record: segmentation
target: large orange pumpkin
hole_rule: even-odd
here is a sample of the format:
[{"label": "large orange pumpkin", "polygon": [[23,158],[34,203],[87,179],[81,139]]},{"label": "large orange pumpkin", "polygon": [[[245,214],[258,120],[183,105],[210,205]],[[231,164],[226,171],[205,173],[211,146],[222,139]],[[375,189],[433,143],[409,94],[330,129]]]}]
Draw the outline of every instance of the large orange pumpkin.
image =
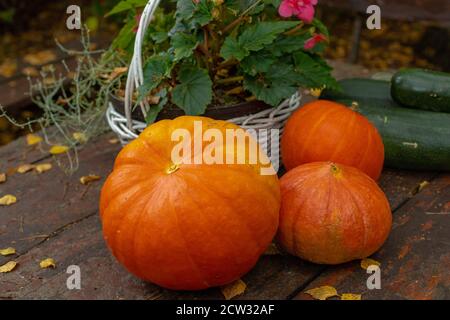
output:
[{"label": "large orange pumpkin", "polygon": [[355,167],[361,170],[377,181],[382,171],[384,160],[384,146],[380,135],[375,127],[364,117],[358,113],[340,104],[324,100],[318,100],[305,105],[294,113],[287,123],[282,137],[281,148],[283,162],[287,170],[292,169],[299,165],[311,162],[322,161],[331,161]]},{"label": "large orange pumpkin", "polygon": [[[204,132],[208,129],[213,129],[225,137],[227,129],[243,131],[238,126],[224,121],[216,121],[208,118],[183,116],[173,120],[164,120],[149,126],[139,137],[124,148],[117,157],[114,167],[101,192],[100,209],[104,237],[113,254],[130,272],[143,279],[167,288],[182,290],[194,290],[227,284],[239,278],[252,268],[275,236],[279,219],[280,196],[279,183],[276,175],[261,175],[260,169],[271,165],[258,159],[257,164],[249,161],[249,143],[235,141],[234,150],[247,150],[244,164],[194,164],[194,158],[199,152],[194,145],[202,132],[196,131],[194,123]],[[183,140],[193,154],[185,153],[183,163],[173,163],[171,154],[178,142],[172,142],[172,135],[178,128],[189,134],[193,141]],[[216,141],[218,150],[230,141],[224,138],[224,142]],[[212,142],[201,142],[204,153]],[[191,164],[185,159],[192,159]]]},{"label": "large orange pumpkin", "polygon": [[282,199],[280,214],[280,224],[277,238],[282,247],[288,252],[311,262],[322,264],[337,264],[364,258],[372,254],[380,248],[387,238],[391,228],[392,218],[390,207],[385,195],[374,181],[360,170],[352,167],[325,162],[317,162],[300,166],[290,171],[282,177],[280,182]]}]

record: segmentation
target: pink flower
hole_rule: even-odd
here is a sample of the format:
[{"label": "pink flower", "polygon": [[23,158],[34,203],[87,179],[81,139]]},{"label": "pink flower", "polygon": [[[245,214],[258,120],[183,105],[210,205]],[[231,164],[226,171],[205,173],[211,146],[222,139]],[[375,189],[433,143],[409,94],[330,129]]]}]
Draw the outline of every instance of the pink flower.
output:
[{"label": "pink flower", "polygon": [[327,39],[324,35],[320,34],[314,34],[311,38],[306,41],[304,45],[304,49],[307,50],[313,49],[316,45],[317,44],[321,42],[327,41]]},{"label": "pink flower", "polygon": [[317,5],[317,0],[283,0],[279,8],[279,12],[280,16],[285,17],[290,17],[294,15],[298,17],[298,18],[306,23],[311,23],[314,17],[315,11],[314,6]]}]

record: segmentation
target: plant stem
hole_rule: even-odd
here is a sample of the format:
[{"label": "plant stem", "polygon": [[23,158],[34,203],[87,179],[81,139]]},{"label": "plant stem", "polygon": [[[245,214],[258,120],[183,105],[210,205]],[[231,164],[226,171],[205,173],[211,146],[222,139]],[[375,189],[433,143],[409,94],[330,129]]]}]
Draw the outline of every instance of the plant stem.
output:
[{"label": "plant stem", "polygon": [[241,86],[237,86],[239,87],[236,87],[232,89],[225,92],[226,95],[237,95],[243,92],[244,90],[245,89]]},{"label": "plant stem", "polygon": [[238,18],[225,27],[219,34],[223,34],[222,35],[227,33],[240,23],[248,13],[249,13],[258,5],[263,1],[261,0],[257,0],[243,12],[241,14]]},{"label": "plant stem", "polygon": [[217,84],[228,84],[233,83],[240,82],[244,80],[244,77],[242,76],[236,76],[234,77],[233,77],[222,79],[216,81]]},{"label": "plant stem", "polygon": [[301,21],[297,26],[292,29],[285,32],[284,35],[289,36],[294,34],[301,29],[304,25],[303,21]]}]

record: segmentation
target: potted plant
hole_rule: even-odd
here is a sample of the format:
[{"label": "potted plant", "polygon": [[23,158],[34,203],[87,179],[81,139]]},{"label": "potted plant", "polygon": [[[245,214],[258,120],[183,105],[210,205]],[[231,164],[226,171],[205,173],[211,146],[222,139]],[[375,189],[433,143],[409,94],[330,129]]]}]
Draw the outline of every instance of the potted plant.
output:
[{"label": "potted plant", "polygon": [[[111,14],[128,11],[128,18],[124,27],[113,43],[113,48],[123,52],[133,52],[126,90],[118,90],[123,93],[111,99],[114,114],[126,115],[129,129],[133,120],[139,120],[149,124],[160,118],[172,118],[182,114],[195,115],[205,115],[221,119],[227,119],[274,108],[297,92],[299,88],[336,88],[337,84],[331,73],[331,69],[321,55],[327,45],[329,34],[326,27],[313,15],[317,0],[178,0],[157,8],[159,1],[135,1],[123,0],[112,10]],[[138,7],[148,5],[140,16]]]}]

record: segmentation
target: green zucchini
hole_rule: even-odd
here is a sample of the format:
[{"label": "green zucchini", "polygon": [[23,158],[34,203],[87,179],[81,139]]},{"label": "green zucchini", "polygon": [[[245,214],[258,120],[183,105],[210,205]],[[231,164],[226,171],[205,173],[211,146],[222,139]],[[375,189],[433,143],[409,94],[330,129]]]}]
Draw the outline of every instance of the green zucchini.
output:
[{"label": "green zucchini", "polygon": [[[379,99],[371,102],[357,100],[356,110],[370,120],[377,128],[382,137],[385,148],[385,165],[389,167],[402,169],[450,171],[450,114],[404,108],[402,107],[393,105],[389,100],[383,101]],[[355,99],[335,99],[340,103],[351,106]]]},{"label": "green zucchini", "polygon": [[392,97],[395,101],[403,106],[410,108],[450,113],[450,74],[446,73],[419,69],[405,69],[395,73],[392,79],[391,93]]},{"label": "green zucchini", "polygon": [[371,102],[381,100],[380,102],[396,105],[395,104],[391,97],[391,85],[390,81],[376,80],[368,78],[350,78],[348,79],[340,80],[339,83],[341,87],[342,91],[336,91],[325,89],[322,93],[320,98],[329,100],[344,99],[352,99],[358,101]]}]

